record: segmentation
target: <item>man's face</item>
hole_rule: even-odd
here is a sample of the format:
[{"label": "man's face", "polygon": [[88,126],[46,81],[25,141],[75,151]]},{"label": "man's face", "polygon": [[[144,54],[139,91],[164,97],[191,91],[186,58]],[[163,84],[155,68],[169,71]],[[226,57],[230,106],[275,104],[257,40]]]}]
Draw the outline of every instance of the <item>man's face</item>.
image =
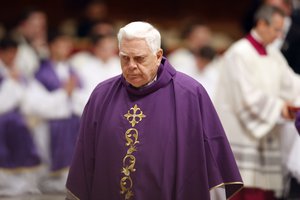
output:
[{"label": "man's face", "polygon": [[280,15],[278,14],[274,14],[272,17],[272,22],[269,24],[265,23],[267,22],[262,22],[262,30],[264,30],[260,33],[262,34],[261,36],[265,45],[272,43],[274,40],[282,36],[282,31],[284,22],[284,18]]},{"label": "man's face", "polygon": [[13,67],[14,65],[15,59],[17,52],[17,48],[13,47],[12,47],[10,48],[9,48],[5,50],[0,50],[0,59],[4,62],[7,67]]},{"label": "man's face", "polygon": [[49,43],[50,52],[55,59],[62,60],[66,60],[70,55],[73,49],[73,41],[70,37],[66,36],[61,36],[56,39],[50,44]]},{"label": "man's face", "polygon": [[25,21],[23,25],[26,36],[27,38],[32,40],[37,38],[44,37],[46,33],[47,21],[46,16],[44,13],[40,12],[35,12],[37,13],[34,13]]},{"label": "man's face", "polygon": [[123,38],[120,44],[120,50],[119,54],[120,56],[121,64],[123,75],[126,80],[130,84],[135,87],[140,87],[145,85],[151,81],[156,76],[159,65],[162,58],[162,52],[161,48],[155,55],[151,50],[144,39],[132,39],[130,40]]},{"label": "man's face", "polygon": [[211,42],[212,36],[211,32],[209,28],[203,25],[204,26],[200,25],[196,27],[195,27],[191,34],[190,35],[188,39],[189,41],[189,48],[194,51],[197,50],[202,47],[209,44]]},{"label": "man's face", "polygon": [[106,37],[96,43],[93,49],[93,53],[99,58],[103,60],[105,62],[107,61],[114,56],[116,56],[117,50],[118,49],[117,45],[117,41],[115,37]]}]

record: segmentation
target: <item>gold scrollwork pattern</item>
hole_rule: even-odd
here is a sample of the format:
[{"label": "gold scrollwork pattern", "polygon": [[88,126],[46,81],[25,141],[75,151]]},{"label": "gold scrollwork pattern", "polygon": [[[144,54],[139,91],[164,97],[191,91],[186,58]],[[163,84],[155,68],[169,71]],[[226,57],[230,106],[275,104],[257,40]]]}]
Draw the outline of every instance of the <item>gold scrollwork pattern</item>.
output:
[{"label": "gold scrollwork pattern", "polygon": [[145,116],[139,107],[135,104],[134,107],[130,108],[127,113],[123,116],[128,120],[132,127],[128,129],[125,133],[126,144],[125,144],[128,148],[126,154],[123,159],[123,166],[121,171],[122,175],[122,177],[120,181],[121,193],[123,195],[124,195],[125,200],[130,200],[134,195],[133,190],[132,192],[133,182],[130,174],[136,171],[135,167],[136,161],[136,157],[132,154],[137,151],[137,146],[135,146],[139,143],[138,138],[139,134],[137,129],[133,128],[136,124],[140,122],[146,115]]}]

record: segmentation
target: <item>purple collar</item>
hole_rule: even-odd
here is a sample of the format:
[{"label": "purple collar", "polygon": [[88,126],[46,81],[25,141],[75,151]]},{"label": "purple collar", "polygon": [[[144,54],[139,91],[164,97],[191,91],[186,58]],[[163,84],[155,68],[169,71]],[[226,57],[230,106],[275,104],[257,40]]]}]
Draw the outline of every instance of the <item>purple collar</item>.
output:
[{"label": "purple collar", "polygon": [[169,83],[175,74],[176,72],[175,70],[170,64],[167,60],[167,59],[163,57],[163,58],[160,65],[158,69],[157,76],[157,80],[151,84],[142,88],[136,88],[127,83],[124,77],[122,75],[122,82],[125,86],[128,92],[135,95],[139,96],[143,96],[151,93],[163,87]]}]

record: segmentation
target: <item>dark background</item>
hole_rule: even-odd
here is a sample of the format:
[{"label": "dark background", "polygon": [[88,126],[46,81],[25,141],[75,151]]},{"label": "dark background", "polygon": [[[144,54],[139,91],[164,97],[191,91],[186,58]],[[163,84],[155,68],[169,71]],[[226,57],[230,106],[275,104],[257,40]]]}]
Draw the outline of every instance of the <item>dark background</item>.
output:
[{"label": "dark background", "polygon": [[[208,23],[211,27],[217,31],[223,31],[236,36],[240,33],[240,23],[252,1],[250,0],[196,0],[140,0],[108,0],[110,1],[105,1],[108,6],[108,17],[113,20],[121,20],[125,21],[138,20],[145,20],[165,26],[176,27],[178,22],[184,18],[191,17],[197,17]],[[79,19],[88,0],[5,0],[1,0],[0,11],[0,22],[8,27],[12,27],[17,19],[18,14],[22,11],[22,9],[31,5],[37,6],[45,11],[48,16],[48,20],[49,26],[56,26],[63,20],[68,18]]]}]

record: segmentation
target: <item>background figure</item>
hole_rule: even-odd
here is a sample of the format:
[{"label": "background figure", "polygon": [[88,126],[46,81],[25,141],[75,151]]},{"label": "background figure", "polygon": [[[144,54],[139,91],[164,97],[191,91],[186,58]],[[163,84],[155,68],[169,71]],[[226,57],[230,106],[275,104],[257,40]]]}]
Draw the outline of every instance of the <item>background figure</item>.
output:
[{"label": "background figure", "polygon": [[14,65],[14,61],[17,51],[17,42],[9,37],[5,37],[0,40],[0,123],[0,197],[3,196],[25,195],[27,193],[39,193],[38,184],[38,179],[40,160],[38,153],[32,138],[31,132],[24,116],[19,109],[26,89],[26,83],[24,78]]},{"label": "background figure", "polygon": [[[285,11],[287,15],[287,16],[285,20],[285,28],[286,34],[284,38],[283,39],[283,43],[281,47],[281,50],[283,54],[294,71],[298,74],[300,74],[300,60],[299,56],[300,48],[300,24],[297,24],[295,19],[291,18],[292,10],[292,6],[290,1],[286,0],[280,0],[284,2],[281,3],[284,4],[286,8]],[[280,6],[281,9],[284,6]]]},{"label": "background figure", "polygon": [[293,22],[295,22],[299,27],[300,25],[300,1],[298,0],[292,0],[293,8],[292,16]]},{"label": "background figure", "polygon": [[290,150],[288,154],[285,154],[286,159],[283,162],[287,169],[290,174],[290,178],[291,178],[288,190],[287,189],[286,199],[293,200],[299,199],[300,195],[299,193],[300,173],[300,161],[298,157],[299,157],[300,145],[300,140],[299,136],[300,130],[300,114],[298,110],[296,117],[295,124],[292,125],[296,126],[290,129],[295,133],[294,128],[296,128],[297,132],[297,133],[292,135],[294,136],[287,139],[285,137],[285,141],[289,140]]},{"label": "background figure", "polygon": [[285,12],[286,16],[284,21],[284,25],[283,29],[282,36],[273,42],[273,45],[277,46],[282,52],[291,67],[296,73],[300,74],[300,60],[299,56],[300,48],[300,27],[295,21],[292,17],[293,9],[291,0],[269,0],[267,4],[273,5],[281,9]]},{"label": "background figure", "polygon": [[105,35],[114,35],[116,34],[114,28],[115,30],[114,25],[111,21],[107,20],[98,20],[100,21],[95,21],[92,27],[91,28],[88,36]]},{"label": "background figure", "polygon": [[70,60],[71,65],[76,73],[77,73],[81,81],[81,89],[82,93],[76,93],[74,98],[78,99],[79,104],[75,106],[76,112],[81,115],[84,107],[87,102],[90,95],[95,87],[101,82],[107,79],[117,75],[121,74],[120,61],[117,55],[117,43],[116,36],[108,34],[110,35],[93,35],[91,38],[92,44],[92,48],[90,52],[80,52],[72,56]]},{"label": "background figure", "polygon": [[[49,33],[48,38],[50,54],[50,58],[42,62],[40,67],[35,74],[36,80],[33,80],[30,85],[30,92],[26,98],[23,109],[27,114],[38,118],[38,122],[35,127],[36,134],[39,138],[41,151],[48,151],[50,159],[48,162],[50,172],[41,183],[41,188],[43,192],[63,192],[65,188],[65,183],[68,170],[71,161],[79,127],[79,116],[74,114],[73,103],[76,104],[76,100],[72,95],[80,90],[78,77],[73,71],[67,61],[73,48],[73,43],[70,37],[60,32],[54,31]],[[45,150],[43,145],[46,145],[49,149]],[[43,159],[47,162],[47,158]]]},{"label": "background figure", "polygon": [[194,77],[198,82],[202,84],[207,91],[211,99],[214,101],[215,92],[217,87],[218,79],[219,75],[219,71],[222,64],[222,59],[220,59],[217,55],[217,54],[213,48],[209,46],[205,46],[201,48],[196,52],[195,51],[195,56],[198,69],[197,73]]},{"label": "background figure", "polygon": [[168,58],[170,62],[176,69],[177,70],[187,74],[188,75],[194,77],[195,74],[197,74],[197,68],[196,59],[194,55],[194,54],[198,49],[202,47],[210,44],[211,40],[211,32],[209,27],[208,27],[204,24],[198,21],[192,21],[188,23],[187,23],[182,33],[183,45],[182,47],[169,54]]},{"label": "background figure", "polygon": [[216,106],[222,122],[227,134],[243,179],[245,184],[244,188],[234,199],[274,199],[274,192],[279,197],[282,193],[283,187],[282,180],[283,178],[281,166],[280,139],[280,134],[290,134],[288,133],[280,133],[280,122],[294,118],[289,111],[289,105],[295,103],[300,93],[300,81],[299,76],[294,73],[279,50],[268,45],[280,36],[283,28],[285,13],[278,8],[271,6],[265,5],[258,10],[255,16],[255,25],[249,35],[233,44],[224,56],[224,64],[221,69],[219,75],[220,80],[216,94]]},{"label": "background figure", "polygon": [[22,13],[13,34],[14,34],[16,38],[19,42],[18,52],[16,58],[16,65],[21,71],[24,75],[31,77],[35,72],[39,66],[41,59],[48,57],[47,34],[47,17],[44,11],[36,8],[27,8]]},{"label": "background figure", "polygon": [[105,2],[100,0],[93,0],[88,3],[84,10],[84,12],[82,17],[79,21],[78,28],[78,33],[77,31],[78,37],[88,37],[89,34],[91,34],[91,31],[95,24],[96,23],[100,21],[105,20],[107,17],[107,6]]},{"label": "background figure", "polygon": [[293,4],[292,0],[265,0],[263,1],[253,1],[253,6],[255,4],[252,15],[251,14],[246,18],[248,22],[254,23],[254,10],[259,8],[259,5],[266,4],[278,7],[284,11],[286,15],[285,17],[282,35],[275,40],[272,45],[280,49],[290,66],[296,73],[300,74],[300,57],[298,56],[300,51],[300,25],[295,17],[295,13],[297,13],[296,3]]},{"label": "background figure", "polygon": [[[283,54],[291,68],[298,74],[300,74],[300,59],[299,55],[300,51],[300,27],[295,21],[292,15],[293,13],[293,7],[292,0],[268,0],[267,3],[275,6],[281,9],[285,12],[286,16],[284,22],[283,31],[281,36],[271,44],[278,48],[279,48]],[[296,168],[291,169],[290,165],[288,163],[288,159],[291,159],[288,152],[296,151],[292,149],[294,148],[299,149],[295,145],[299,144],[295,141],[299,140],[297,132],[292,122],[291,122],[282,127],[282,132],[287,132],[291,133],[287,136],[283,136],[281,140],[282,142],[283,158],[282,162],[285,170],[287,181],[285,194],[287,198],[300,198],[300,180],[297,181],[290,173],[290,171],[295,171]]]}]

